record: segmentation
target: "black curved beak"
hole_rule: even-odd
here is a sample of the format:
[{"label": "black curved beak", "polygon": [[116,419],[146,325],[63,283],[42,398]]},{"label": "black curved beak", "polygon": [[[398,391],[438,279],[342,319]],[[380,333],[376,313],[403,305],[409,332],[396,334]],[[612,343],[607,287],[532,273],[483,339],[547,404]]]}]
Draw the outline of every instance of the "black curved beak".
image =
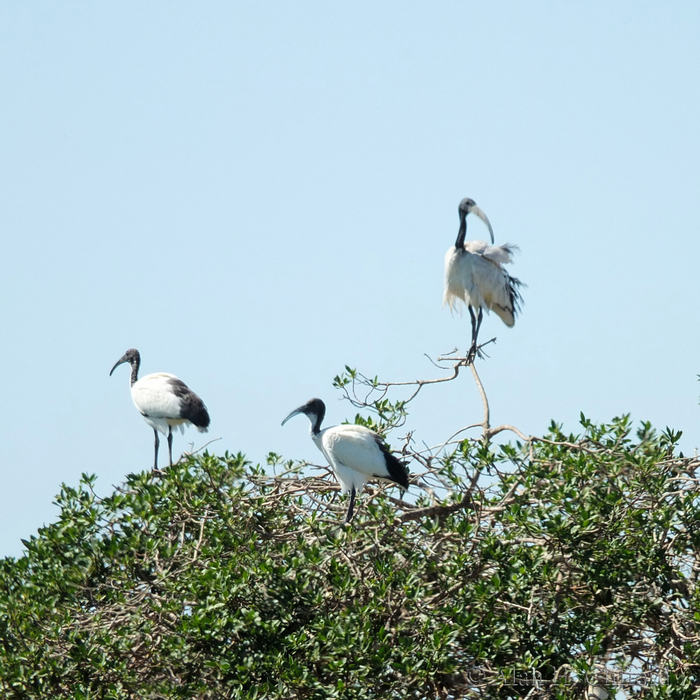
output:
[{"label": "black curved beak", "polygon": [[109,374],[109,376],[111,376],[115,369],[120,365],[126,362],[128,362],[128,359],[126,355],[124,355],[118,360],[111,370]]},{"label": "black curved beak", "polygon": [[282,421],[281,425],[284,426],[286,422],[296,415],[304,413],[305,405],[294,410]]}]

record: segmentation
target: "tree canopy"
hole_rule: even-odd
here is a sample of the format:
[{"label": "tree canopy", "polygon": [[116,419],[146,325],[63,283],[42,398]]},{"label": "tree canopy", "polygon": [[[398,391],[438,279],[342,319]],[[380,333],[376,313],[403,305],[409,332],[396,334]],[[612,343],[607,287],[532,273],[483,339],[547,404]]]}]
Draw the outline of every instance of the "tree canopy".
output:
[{"label": "tree canopy", "polygon": [[[629,698],[700,698],[700,461],[677,453],[678,434],[643,423],[636,429],[627,415],[596,425],[582,416],[580,435],[565,434],[553,423],[547,435],[527,438],[508,426],[492,429],[487,414],[477,438],[448,438],[440,450],[419,449],[409,436],[397,436],[411,402],[426,383],[416,383],[414,394],[392,401],[390,394],[396,388],[347,370],[335,383],[358,407],[356,420],[381,431],[411,468],[411,489],[403,495],[396,489],[370,484],[360,499],[354,520],[344,527],[337,483],[321,471],[271,454],[266,465],[251,465],[243,455],[189,455],[164,473],[132,473],[113,494],[97,496],[95,476],[85,475],[77,487],[64,485],[57,499],[61,513],[53,523],[25,542],[26,554],[0,560],[0,689],[4,698],[581,698],[594,685],[624,690]],[[501,430],[514,430],[515,440],[499,445],[492,440]],[[369,398],[358,399],[354,390],[358,382],[368,388]]]}]

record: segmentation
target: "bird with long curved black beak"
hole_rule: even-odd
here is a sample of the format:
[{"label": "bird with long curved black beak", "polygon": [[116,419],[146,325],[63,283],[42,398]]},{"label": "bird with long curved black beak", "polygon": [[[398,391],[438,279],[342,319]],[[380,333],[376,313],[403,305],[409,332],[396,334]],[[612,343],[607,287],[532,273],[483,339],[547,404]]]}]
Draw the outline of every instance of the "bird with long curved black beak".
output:
[{"label": "bird with long curved black beak", "polygon": [[396,483],[403,489],[409,489],[408,472],[405,464],[392,454],[380,435],[366,427],[352,424],[345,424],[322,429],[321,425],[327,408],[321,399],[314,398],[290,413],[283,421],[282,426],[291,418],[299,414],[307,415],[311,423],[311,436],[313,441],[326,458],[341,487],[342,493],[350,493],[350,501],[344,522],[349,523],[353,516],[356,496],[370,478]]},{"label": "bird with long curved black beak", "polygon": [[169,462],[172,467],[172,427],[179,428],[183,433],[186,425],[194,425],[201,432],[207,432],[211,420],[205,405],[200,397],[190,390],[188,386],[174,375],[166,373],[158,373],[150,374],[139,379],[138,375],[141,360],[139,351],[133,348],[128,350],[116,363],[110,372],[110,376],[119,365],[126,363],[131,364],[130,385],[133,402],[145,421],[153,428],[155,437],[155,448],[154,471],[158,470],[159,431],[168,438]]},{"label": "bird with long curved black beak", "polygon": [[519,288],[523,283],[508,274],[503,265],[512,262],[512,254],[518,247],[507,243],[501,246],[490,245],[483,241],[466,241],[467,215],[473,214],[481,219],[489,230],[492,245],[494,241],[493,229],[487,216],[472,199],[466,198],[459,203],[460,226],[455,245],[448,250],[445,259],[445,284],[443,304],[449,306],[453,312],[460,301],[468,306],[472,328],[471,344],[467,357],[467,364],[472,363],[478,351],[477,340],[483,317],[483,308],[495,312],[508,327],[513,326],[522,301]]}]

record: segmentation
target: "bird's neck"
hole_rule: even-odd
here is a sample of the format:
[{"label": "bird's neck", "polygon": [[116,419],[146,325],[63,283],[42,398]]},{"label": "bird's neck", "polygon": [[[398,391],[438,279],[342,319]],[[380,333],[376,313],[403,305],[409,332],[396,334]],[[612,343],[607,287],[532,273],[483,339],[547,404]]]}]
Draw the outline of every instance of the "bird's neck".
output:
[{"label": "bird's neck", "polygon": [[456,238],[455,249],[462,249],[465,243],[467,226],[466,221],[466,216],[460,216],[460,226],[457,239]]},{"label": "bird's neck", "polygon": [[321,425],[324,415],[313,415],[315,416],[310,416],[311,420],[311,426],[310,430],[312,437],[318,437],[321,432]]},{"label": "bird's neck", "polygon": [[131,370],[130,383],[132,387],[138,380],[139,364],[138,361],[131,361]]}]

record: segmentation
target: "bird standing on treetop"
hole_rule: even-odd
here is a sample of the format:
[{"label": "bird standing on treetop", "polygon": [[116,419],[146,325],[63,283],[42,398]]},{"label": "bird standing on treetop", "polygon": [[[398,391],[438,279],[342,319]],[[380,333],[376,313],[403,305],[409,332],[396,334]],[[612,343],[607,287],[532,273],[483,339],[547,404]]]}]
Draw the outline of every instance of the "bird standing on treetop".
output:
[{"label": "bird standing on treetop", "polygon": [[391,453],[379,434],[363,426],[351,424],[340,425],[321,429],[321,424],[325,415],[326,407],[321,399],[315,398],[290,413],[281,425],[297,414],[305,414],[311,422],[311,436],[313,441],[328,461],[340,485],[343,493],[350,493],[350,501],[345,520],[346,524],[352,520],[356,495],[368,480],[374,478],[396,483],[405,490],[409,487],[408,472],[404,463]]},{"label": "bird standing on treetop", "polygon": [[168,438],[169,462],[172,467],[172,427],[179,427],[183,434],[185,425],[191,424],[197,427],[200,432],[207,432],[210,421],[210,417],[202,399],[188,388],[186,384],[172,374],[164,373],[153,373],[139,379],[140,355],[137,349],[129,349],[117,362],[110,372],[110,377],[118,365],[129,362],[131,366],[130,384],[133,402],[147,423],[153,428],[155,436],[155,450],[154,471],[158,470],[159,431]]},{"label": "bird standing on treetop", "polygon": [[[468,306],[472,327],[472,342],[467,358],[467,364],[472,363],[477,352],[477,338],[483,316],[483,308],[494,311],[508,327],[513,327],[522,299],[518,288],[522,283],[507,273],[501,265],[512,262],[512,254],[518,247],[508,244],[500,246],[489,245],[483,241],[465,241],[467,225],[466,216],[471,213],[479,217],[488,227],[492,243],[494,242],[493,229],[487,217],[472,199],[466,198],[460,202],[459,208],[460,226],[455,245],[448,250],[445,260],[445,288],[443,304],[447,304],[453,312],[459,300]],[[478,308],[478,316],[474,311]]]}]

